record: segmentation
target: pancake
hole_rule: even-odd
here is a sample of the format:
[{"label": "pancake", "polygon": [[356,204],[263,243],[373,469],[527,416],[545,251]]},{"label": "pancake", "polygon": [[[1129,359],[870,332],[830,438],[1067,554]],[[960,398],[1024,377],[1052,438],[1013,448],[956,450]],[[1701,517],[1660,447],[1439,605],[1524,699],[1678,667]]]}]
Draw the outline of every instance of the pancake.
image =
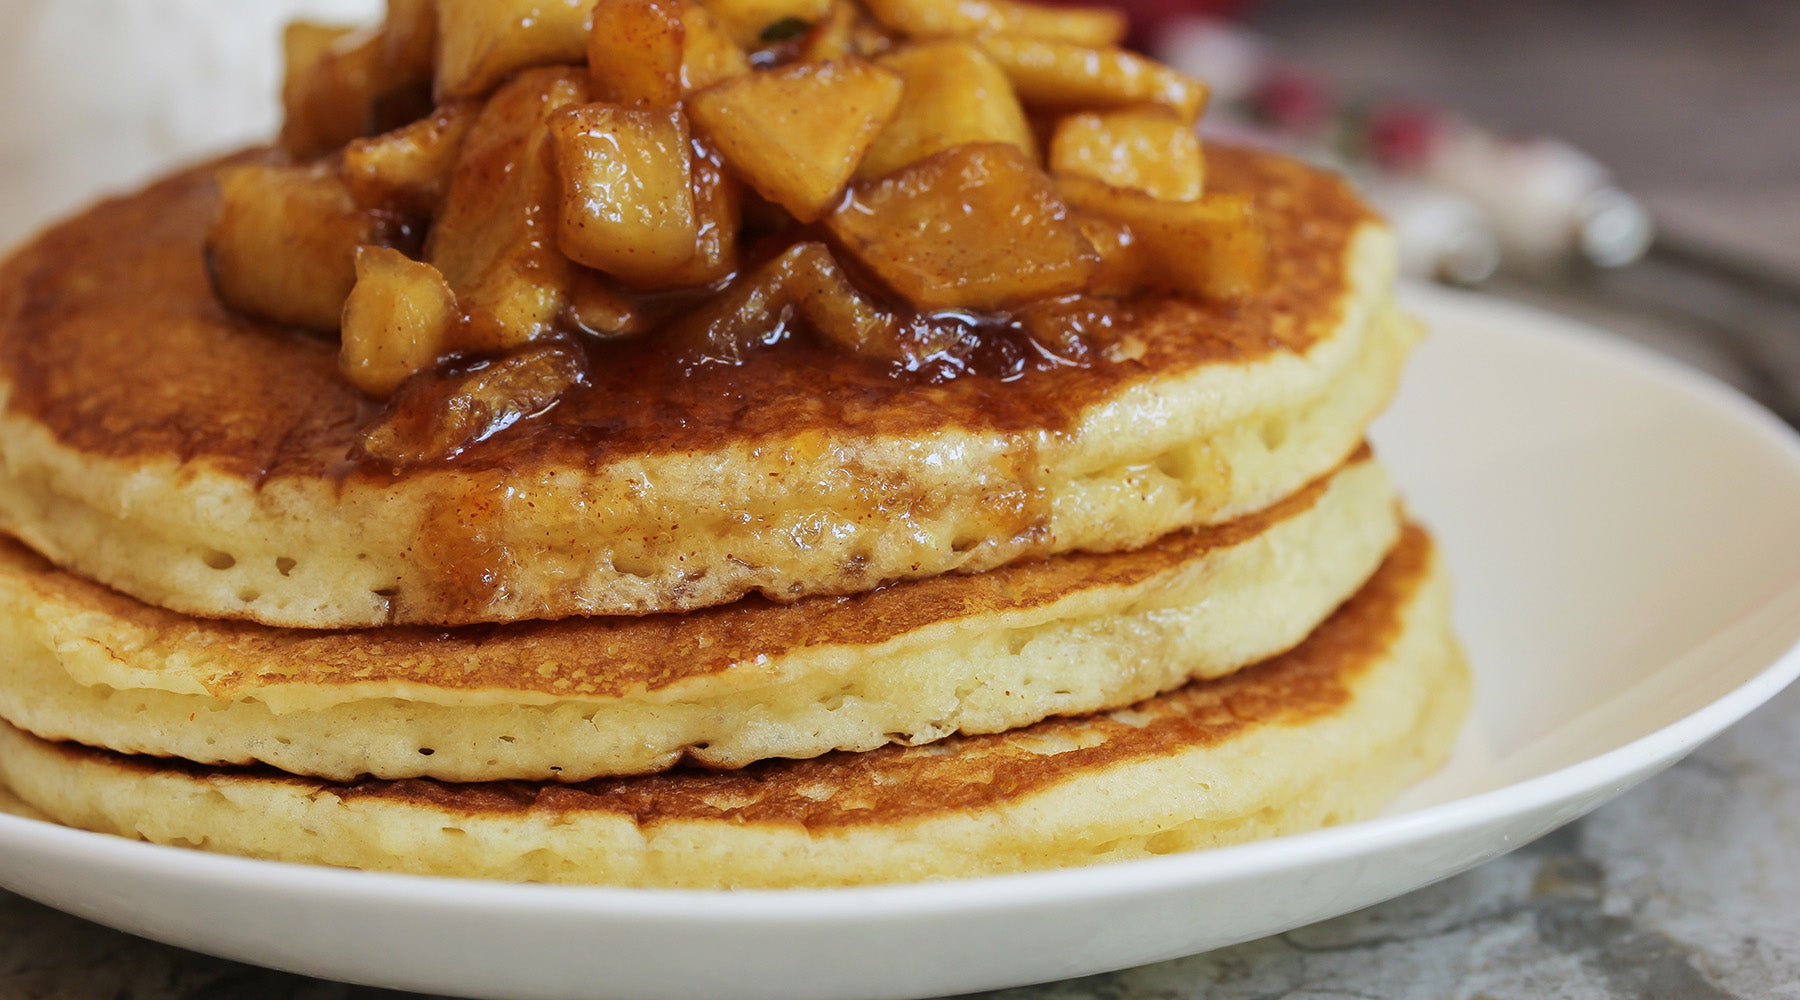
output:
[{"label": "pancake", "polygon": [[46,822],[50,821],[48,817],[19,800],[6,788],[0,786],[0,814],[6,814]]},{"label": "pancake", "polygon": [[570,620],[436,630],[414,627],[323,633],[197,620],[146,605],[58,570],[14,544],[0,546],[0,717],[38,735],[127,752],[177,756],[208,764],[266,763],[290,772],[328,777],[569,780],[661,770],[684,758],[714,767],[739,767],[766,757],[799,757],[1016,728],[1055,714],[1076,714],[1123,706],[1198,677],[1215,677],[1292,647],[1364,583],[1399,536],[1401,516],[1386,473],[1365,450],[1348,466],[1267,510],[1220,526],[1171,535],[1133,553],[1069,555],[968,575],[909,582],[860,595],[777,604],[755,599],[683,616]]},{"label": "pancake", "polygon": [[1254,193],[1271,233],[1270,292],[1240,303],[1140,300],[1106,358],[1088,366],[935,382],[895,375],[803,337],[755,353],[743,367],[677,372],[655,347],[595,346],[592,386],[447,462],[395,471],[352,459],[358,432],[378,411],[337,373],[336,344],[232,315],[213,299],[200,246],[218,200],[210,168],[191,171],[56,228],[0,269],[0,526],[55,562],[150,603],[187,613],[299,628],[458,624],[698,609],[757,593],[781,602],[1064,552],[1127,550],[1178,528],[1223,522],[1270,505],[1343,462],[1389,395],[1418,330],[1392,303],[1393,240],[1341,180],[1274,156],[1218,149],[1208,152],[1208,191]]},{"label": "pancake", "polygon": [[259,769],[212,769],[41,741],[8,727],[0,731],[0,776],[25,802],[66,824],[169,844],[289,861],[471,877],[649,886],[730,887],[859,884],[979,874],[1141,857],[1276,835],[1364,817],[1444,757],[1467,703],[1467,674],[1448,625],[1447,591],[1425,534],[1413,528],[1370,583],[1301,645],[1282,656],[1215,681],[1200,681],[1112,714],[1049,720],[1023,730],[717,772],[688,770],[567,785],[524,783],[450,784],[423,779],[336,784]]}]

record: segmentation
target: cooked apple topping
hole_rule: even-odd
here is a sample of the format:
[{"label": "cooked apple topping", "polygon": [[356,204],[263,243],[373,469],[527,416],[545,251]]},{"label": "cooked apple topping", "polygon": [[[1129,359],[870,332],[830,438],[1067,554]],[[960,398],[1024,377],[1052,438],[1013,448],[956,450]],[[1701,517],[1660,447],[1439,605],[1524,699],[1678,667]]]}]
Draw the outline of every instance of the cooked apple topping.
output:
[{"label": "cooked apple topping", "polygon": [[208,251],[219,295],[232,308],[280,323],[341,332],[341,371],[368,396],[395,401],[365,439],[369,455],[398,464],[442,457],[554,403],[615,338],[663,338],[676,365],[735,364],[790,336],[809,336],[895,369],[956,373],[993,346],[983,336],[1001,330],[1058,364],[1101,359],[1122,301],[1144,294],[1226,300],[1256,293],[1268,270],[1263,232],[1249,200],[1205,193],[1203,152],[1193,128],[1207,95],[1202,83],[1119,47],[1127,25],[1113,9],[1039,6],[1014,0],[391,0],[383,23],[357,32],[302,23],[289,29],[281,155],[229,170]]}]

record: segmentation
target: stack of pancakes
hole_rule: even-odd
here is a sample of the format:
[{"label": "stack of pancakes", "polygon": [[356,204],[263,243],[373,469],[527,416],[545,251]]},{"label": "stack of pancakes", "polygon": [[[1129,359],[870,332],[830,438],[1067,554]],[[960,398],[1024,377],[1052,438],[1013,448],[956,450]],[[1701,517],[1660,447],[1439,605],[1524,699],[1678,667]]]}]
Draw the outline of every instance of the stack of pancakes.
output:
[{"label": "stack of pancakes", "polygon": [[906,381],[804,339],[678,376],[627,364],[596,370],[590,390],[443,463],[394,471],[349,459],[373,406],[339,377],[334,345],[242,318],[214,300],[201,247],[218,198],[209,168],[182,174],[54,228],[0,269],[0,528],[0,637],[0,783],[54,821],[164,843],[308,863],[507,879],[691,887],[855,884],[1063,866],[1223,844],[1365,817],[1444,757],[1465,707],[1468,687],[1437,559],[1361,438],[1390,395],[1418,329],[1394,305],[1391,238],[1339,180],[1261,153],[1211,152],[1208,188],[1252,193],[1271,229],[1270,291],[1243,303],[1146,302],[1104,361],[997,380]]}]

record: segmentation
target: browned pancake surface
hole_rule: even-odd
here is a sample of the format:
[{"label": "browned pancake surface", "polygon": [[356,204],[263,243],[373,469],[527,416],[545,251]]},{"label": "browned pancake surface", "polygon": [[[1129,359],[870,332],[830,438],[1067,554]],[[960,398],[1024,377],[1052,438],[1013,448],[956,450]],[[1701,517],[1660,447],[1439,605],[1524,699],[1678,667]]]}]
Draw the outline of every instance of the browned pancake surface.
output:
[{"label": "browned pancake surface", "polygon": [[[271,327],[229,313],[213,299],[200,246],[217,204],[211,168],[199,168],[93,211],[51,232],[0,270],[0,367],[15,386],[9,407],[46,427],[67,446],[92,454],[120,457],[179,456],[250,478],[356,474],[347,461],[358,429],[377,412],[336,371],[336,343]],[[971,376],[932,386],[890,374],[801,337],[757,354],[742,368],[707,367],[685,377],[661,360],[653,345],[598,353],[593,388],[456,459],[466,469],[533,469],[585,464],[620,455],[678,453],[815,429],[914,436],[953,427],[1012,431],[1065,426],[1082,408],[1132,382],[1209,363],[1240,362],[1278,351],[1300,351],[1332,331],[1342,309],[1344,247],[1369,212],[1340,180],[1273,157],[1215,148],[1209,152],[1209,183],[1214,191],[1255,193],[1274,237],[1271,291],[1251,302],[1229,305],[1147,300],[1134,307],[1145,354],[1137,361],[1031,373],[1012,383]]]}]

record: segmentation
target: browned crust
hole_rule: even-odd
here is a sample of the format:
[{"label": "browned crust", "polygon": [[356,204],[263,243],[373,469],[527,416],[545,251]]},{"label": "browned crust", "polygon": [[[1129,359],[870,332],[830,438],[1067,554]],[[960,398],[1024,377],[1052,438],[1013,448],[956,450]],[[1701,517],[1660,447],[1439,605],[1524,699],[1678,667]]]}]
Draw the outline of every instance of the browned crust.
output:
[{"label": "browned crust", "polygon": [[[108,202],[48,233],[0,269],[0,376],[13,383],[9,410],[43,425],[68,448],[114,458],[177,456],[258,481],[277,476],[387,476],[387,472],[348,464],[356,431],[375,411],[336,371],[336,343],[246,320],[216,304],[207,280],[200,243],[217,204],[212,167],[177,175],[137,195]],[[1147,349],[1138,361],[1030,373],[1011,384],[970,376],[934,386],[899,378],[802,338],[760,353],[741,368],[710,367],[687,377],[627,350],[602,359],[591,389],[455,460],[461,468],[531,470],[587,465],[626,455],[694,452],[818,430],[852,434],[920,436],[955,427],[1013,432],[1064,428],[1086,407],[1150,376],[1306,348],[1336,328],[1346,281],[1343,249],[1370,213],[1340,179],[1269,155],[1214,149],[1209,154],[1209,182],[1214,190],[1254,192],[1271,227],[1274,270],[1268,295],[1237,305],[1163,301],[1138,302],[1135,332]]]},{"label": "browned crust", "polygon": [[[218,768],[129,757],[72,745],[57,747],[64,755],[95,758],[145,773],[173,770],[204,780],[283,782],[352,802],[412,804],[464,815],[604,813],[622,815],[645,827],[674,820],[797,825],[813,830],[873,824],[884,825],[981,808],[1027,796],[1077,774],[1223,743],[1255,727],[1295,725],[1336,713],[1350,700],[1352,683],[1382,656],[1399,634],[1402,612],[1422,584],[1432,558],[1431,541],[1418,526],[1408,526],[1400,543],[1369,583],[1303,643],[1288,653],[1217,680],[1196,682],[1133,706],[1129,722],[1123,712],[1074,718],[1055,718],[1009,733],[950,738],[920,747],[891,746],[863,753],[834,752],[811,760],[766,761],[737,771],[711,772],[685,767],[654,775],[562,785],[515,782],[452,784],[425,779],[338,784],[280,774],[266,768]],[[1058,753],[1040,753],[1045,746],[1074,747]]]}]

